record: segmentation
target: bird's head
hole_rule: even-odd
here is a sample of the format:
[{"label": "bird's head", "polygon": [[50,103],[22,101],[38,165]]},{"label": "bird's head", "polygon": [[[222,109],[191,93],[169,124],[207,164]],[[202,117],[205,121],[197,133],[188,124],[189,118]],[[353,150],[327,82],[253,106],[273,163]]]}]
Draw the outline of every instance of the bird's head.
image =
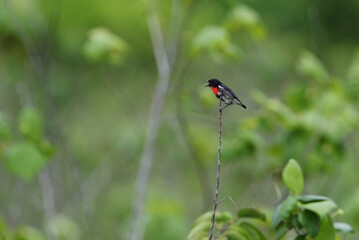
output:
[{"label": "bird's head", "polygon": [[217,79],[212,79],[205,81],[208,82],[208,85],[205,86],[208,87],[208,86],[211,87],[219,87],[217,86],[221,84],[221,82]]}]

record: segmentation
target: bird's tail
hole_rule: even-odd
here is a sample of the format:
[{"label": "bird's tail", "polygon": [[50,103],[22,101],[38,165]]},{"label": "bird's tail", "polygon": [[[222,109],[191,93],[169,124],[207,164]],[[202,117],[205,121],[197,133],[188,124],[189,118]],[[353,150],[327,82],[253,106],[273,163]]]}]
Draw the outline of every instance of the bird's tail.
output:
[{"label": "bird's tail", "polygon": [[247,109],[246,105],[244,105],[244,104],[240,102],[239,105],[243,107],[245,109]]},{"label": "bird's tail", "polygon": [[240,101],[236,100],[235,103],[239,105],[245,109],[247,109],[247,107]]}]

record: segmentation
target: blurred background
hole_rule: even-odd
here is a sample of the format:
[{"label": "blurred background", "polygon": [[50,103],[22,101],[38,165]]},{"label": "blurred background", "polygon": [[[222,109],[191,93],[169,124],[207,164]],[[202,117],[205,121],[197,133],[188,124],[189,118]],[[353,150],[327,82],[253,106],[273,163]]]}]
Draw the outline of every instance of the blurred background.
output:
[{"label": "blurred background", "polygon": [[[29,240],[54,239],[68,240],[87,239],[127,239],[135,227],[139,240],[185,239],[195,218],[204,212],[211,211],[216,179],[218,136],[218,102],[204,81],[211,78],[218,78],[233,89],[248,109],[233,106],[226,109],[223,115],[222,156],[220,199],[229,195],[239,207],[261,207],[270,213],[287,193],[281,179],[281,171],[290,158],[296,159],[305,171],[305,194],[324,195],[333,198],[345,214],[336,217],[359,229],[358,123],[359,71],[359,0],[312,1],[248,0],[198,1],[192,0],[122,1],[106,0],[102,1],[86,0],[67,1],[57,0],[0,0],[0,228],[3,239]],[[235,211],[231,201],[225,201],[219,206],[220,210]],[[358,232],[346,239],[359,239]]]}]

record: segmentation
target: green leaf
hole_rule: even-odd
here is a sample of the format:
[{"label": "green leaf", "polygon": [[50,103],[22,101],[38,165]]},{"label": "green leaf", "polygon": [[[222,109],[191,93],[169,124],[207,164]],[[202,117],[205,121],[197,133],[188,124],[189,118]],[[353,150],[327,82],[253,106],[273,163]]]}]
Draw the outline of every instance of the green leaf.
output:
[{"label": "green leaf", "polygon": [[57,239],[62,240],[76,240],[80,239],[81,233],[79,228],[77,224],[72,220],[65,216],[61,215],[58,215],[53,218],[47,223],[47,228]]},{"label": "green leaf", "polygon": [[276,209],[273,215],[272,222],[272,227],[276,227],[281,220],[284,219],[288,218],[293,210],[295,209],[297,201],[296,197],[292,195],[289,195]]},{"label": "green leaf", "polygon": [[304,210],[299,213],[298,219],[301,224],[307,231],[310,237],[313,238],[319,233],[320,227],[320,217],[314,212],[308,210]]},{"label": "green leaf", "polygon": [[274,118],[282,124],[288,125],[290,126],[297,122],[297,117],[293,111],[287,106],[279,100],[272,98],[267,97],[266,95],[259,91],[254,91],[252,94],[253,99],[265,109],[274,116]]},{"label": "green leaf", "polygon": [[218,26],[208,26],[204,28],[195,36],[195,37],[192,44],[192,47],[196,49],[205,49],[209,50],[214,49],[217,47],[215,46],[225,45],[229,42],[230,42],[228,33],[225,28]]},{"label": "green leaf", "polygon": [[46,161],[45,157],[40,153],[38,149],[29,143],[22,143],[16,144],[11,146],[7,151],[5,155],[5,165],[8,170],[12,173],[21,178],[25,180],[30,180],[35,177],[38,172],[42,168]]},{"label": "green leaf", "polygon": [[314,240],[335,240],[336,235],[335,232],[334,226],[331,219],[330,215],[326,215],[323,219],[322,217],[321,225],[319,233]]},{"label": "green leaf", "polygon": [[202,214],[194,221],[193,226],[193,227],[200,223],[204,222],[208,222],[212,220],[211,219],[213,213],[209,211],[207,212],[206,212]]},{"label": "green leaf", "polygon": [[211,222],[202,222],[197,224],[192,228],[187,237],[188,240],[201,239],[203,237],[208,236],[210,229]]},{"label": "green leaf", "polygon": [[[216,212],[215,221],[216,223],[223,222],[227,222],[231,220],[232,220],[233,217],[232,217],[231,213],[227,212],[222,212],[218,211]],[[194,227],[198,224],[204,222],[211,222],[212,217],[213,213],[214,212],[209,211],[199,216],[194,222],[192,226]]]},{"label": "green leaf", "polygon": [[236,231],[232,230],[227,230],[226,233],[225,233],[229,240],[248,240],[248,238],[247,238],[241,234]]},{"label": "green leaf", "polygon": [[334,210],[337,209],[337,205],[333,201],[329,200],[325,200],[325,201],[316,202],[312,202],[307,204],[302,204],[301,202],[299,206],[308,210],[312,211],[316,213],[322,218]]},{"label": "green leaf", "polygon": [[351,225],[348,224],[343,222],[335,222],[334,225],[335,230],[343,233],[344,234],[353,233],[354,231],[354,230]]},{"label": "green leaf", "polygon": [[254,10],[246,5],[240,4],[235,7],[230,14],[226,23],[231,30],[239,30],[243,29],[249,32],[253,38],[258,39],[265,37],[265,30],[263,26],[262,25],[260,17],[258,13]]},{"label": "green leaf", "polygon": [[294,239],[297,240],[306,240],[306,235],[299,235]]},{"label": "green leaf", "polygon": [[14,237],[14,240],[46,240],[46,238],[44,234],[40,231],[34,228],[25,226],[27,227],[22,227],[17,230]]},{"label": "green leaf", "polygon": [[289,229],[287,227],[284,221],[281,221],[277,227],[276,226],[275,233],[275,240],[278,240],[282,238],[286,233]]},{"label": "green leaf", "polygon": [[39,144],[39,148],[44,155],[48,157],[49,157],[53,156],[55,152],[55,148],[54,145],[51,144],[51,142],[45,139],[43,141],[42,139],[40,143]]},{"label": "green leaf", "polygon": [[323,81],[327,79],[329,75],[326,70],[324,66],[320,60],[310,52],[308,51],[304,51],[301,55],[297,64],[297,68],[299,72],[306,76],[318,81]]},{"label": "green leaf", "polygon": [[332,201],[333,200],[329,198],[324,196],[314,195],[302,195],[298,197],[298,201],[300,201],[302,203],[306,203],[317,202],[321,201],[330,200]]},{"label": "green leaf", "polygon": [[232,21],[234,21],[239,25],[254,25],[259,23],[260,22],[260,18],[257,12],[249,7],[245,5],[239,5],[234,8],[230,17]]},{"label": "green leaf", "polygon": [[247,231],[252,233],[252,236],[253,234],[255,238],[254,239],[262,240],[266,240],[266,238],[258,228],[252,224],[247,222],[243,222],[239,225],[243,228],[247,230]]},{"label": "green leaf", "polygon": [[240,209],[237,214],[238,218],[256,218],[265,221],[266,219],[266,218],[265,214],[262,213],[256,209],[252,208],[242,208],[244,209]]},{"label": "green leaf", "polygon": [[301,229],[302,227],[301,223],[300,223],[298,218],[298,214],[293,214],[292,216],[291,214],[290,220],[290,224],[294,227],[298,229]]},{"label": "green leaf", "polygon": [[229,212],[218,212],[218,214],[216,214],[215,219],[216,222],[228,222],[232,220],[232,214]]},{"label": "green leaf", "polygon": [[206,52],[210,54],[215,60],[221,60],[229,58],[234,60],[238,58],[240,52],[238,47],[231,42],[230,37],[226,29],[222,27],[218,26],[207,26],[200,31],[195,37],[192,43],[192,55],[196,56],[197,55],[202,52]]},{"label": "green leaf", "polygon": [[292,192],[298,195],[302,192],[304,182],[302,170],[298,163],[293,159],[290,159],[288,163],[284,169],[282,174],[283,180],[286,185],[290,190]]},{"label": "green leaf", "polygon": [[244,228],[240,226],[234,225],[230,225],[227,230],[226,235],[230,237],[236,236],[238,239],[242,239],[249,240],[254,239],[250,236],[252,235]]},{"label": "green leaf", "polygon": [[41,114],[37,109],[31,108],[25,108],[20,112],[19,117],[19,127],[18,125],[19,130],[23,136],[32,140],[39,140],[41,139],[43,135],[44,127],[43,119]]},{"label": "green leaf", "polygon": [[114,65],[122,63],[124,61],[124,57],[128,51],[129,47],[127,43],[120,37],[111,32],[105,28],[95,28],[90,31],[88,40],[84,45],[83,51],[85,56],[89,61],[97,62],[105,60],[109,63]]}]

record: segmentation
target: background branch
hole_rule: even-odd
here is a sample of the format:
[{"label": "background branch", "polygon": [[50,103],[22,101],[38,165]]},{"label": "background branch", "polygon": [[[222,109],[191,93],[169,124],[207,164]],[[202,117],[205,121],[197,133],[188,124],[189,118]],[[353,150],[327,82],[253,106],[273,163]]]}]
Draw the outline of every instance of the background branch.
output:
[{"label": "background branch", "polygon": [[215,216],[218,203],[219,188],[220,178],[220,170],[221,162],[220,164],[221,148],[221,144],[222,126],[222,120],[221,122],[222,115],[221,104],[221,100],[219,100],[219,143],[218,147],[217,168],[217,180],[215,196],[213,202],[214,203],[213,210],[212,220],[211,223],[209,240],[211,240],[213,237],[213,232],[215,220]]},{"label": "background branch", "polygon": [[[144,203],[148,180],[153,160],[154,149],[160,123],[160,117],[168,87],[171,74],[171,66],[170,59],[175,59],[175,56],[168,56],[158,16],[156,11],[153,6],[152,9],[147,16],[147,23],[149,30],[158,71],[158,77],[154,95],[153,98],[150,109],[146,138],[137,175],[137,180],[135,188],[135,195],[133,203],[132,217],[133,215],[132,231],[130,237],[131,240],[142,239],[142,224]],[[176,49],[178,45],[174,44],[168,52],[176,55]]]}]

